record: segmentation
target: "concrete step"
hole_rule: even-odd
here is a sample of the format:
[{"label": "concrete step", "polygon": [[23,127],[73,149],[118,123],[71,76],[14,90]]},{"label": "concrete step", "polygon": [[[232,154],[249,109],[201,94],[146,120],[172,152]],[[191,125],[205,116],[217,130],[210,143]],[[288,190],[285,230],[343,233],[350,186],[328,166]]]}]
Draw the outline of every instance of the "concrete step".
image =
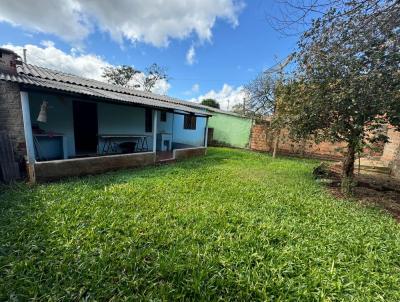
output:
[{"label": "concrete step", "polygon": [[177,161],[173,158],[169,158],[171,159],[161,159],[156,161],[157,164],[167,164],[172,163]]}]

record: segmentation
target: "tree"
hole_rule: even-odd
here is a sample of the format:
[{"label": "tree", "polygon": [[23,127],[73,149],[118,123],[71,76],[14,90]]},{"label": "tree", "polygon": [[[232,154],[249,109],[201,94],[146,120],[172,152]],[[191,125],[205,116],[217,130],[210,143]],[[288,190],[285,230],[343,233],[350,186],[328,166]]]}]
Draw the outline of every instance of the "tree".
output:
[{"label": "tree", "polygon": [[130,66],[124,65],[121,66],[113,67],[114,66],[104,67],[102,76],[110,83],[116,85],[124,86],[126,87],[131,80],[132,80],[135,75],[140,73],[141,72],[137,70]]},{"label": "tree", "polygon": [[155,88],[157,83],[161,81],[168,81],[169,79],[165,68],[155,63],[146,68],[144,72],[137,70],[130,66],[125,65],[114,67],[112,66],[104,68],[102,76],[111,84],[120,85],[125,87],[130,86],[146,91],[151,91]]},{"label": "tree", "polygon": [[[274,29],[285,36],[297,35],[304,32],[306,30],[311,26],[314,19],[320,18],[330,10],[334,9],[340,12],[331,18],[348,17],[361,12],[367,7],[371,9],[379,6],[383,3],[389,1],[381,0],[309,0],[274,0],[274,4],[278,7],[272,10],[274,14],[267,15],[267,20]],[[396,1],[391,1],[390,5],[387,5],[385,9],[389,11],[392,5],[395,5]],[[349,4],[351,4],[351,9],[349,9]]]},{"label": "tree", "polygon": [[284,76],[284,68],[293,60],[293,53],[283,60],[261,73],[251,82],[245,86],[246,97],[242,107],[240,104],[233,108],[235,112],[241,112],[245,115],[263,119],[267,116],[272,116],[272,121],[271,126],[275,137],[272,156],[275,158],[278,150],[282,126],[279,122],[279,119],[275,118],[279,109],[279,95],[276,94],[277,90],[282,84]]},{"label": "tree", "polygon": [[400,32],[399,27],[400,3],[395,1],[381,1],[377,4],[375,0],[362,1],[363,8],[358,2],[350,2],[344,10],[333,9],[314,21],[311,28],[305,32],[299,42],[299,49],[296,56],[297,68],[295,75],[283,85],[278,92],[283,101],[280,111],[280,118],[288,126],[293,137],[298,138],[312,137],[317,141],[328,140],[332,142],[345,142],[347,147],[342,169],[342,189],[344,193],[351,193],[353,184],[355,154],[366,142],[387,141],[387,136],[380,130],[383,124],[390,123],[400,128]]},{"label": "tree", "polygon": [[153,90],[158,82],[163,81],[163,80],[168,82],[169,78],[166,71],[166,68],[163,67],[155,63],[154,63],[147,67],[146,69],[143,77],[138,77],[135,79],[137,84],[145,91],[149,91],[149,92]]},{"label": "tree", "polygon": [[203,99],[201,102],[201,104],[207,106],[215,108],[220,109],[220,104],[214,99],[208,98],[210,99]]},{"label": "tree", "polygon": [[276,80],[271,72],[262,72],[255,77],[251,82],[244,86],[244,91],[246,96],[244,100],[243,104],[238,104],[233,107],[234,111],[253,118],[261,118],[264,116],[269,116],[273,114],[275,110],[275,101],[274,92]]}]

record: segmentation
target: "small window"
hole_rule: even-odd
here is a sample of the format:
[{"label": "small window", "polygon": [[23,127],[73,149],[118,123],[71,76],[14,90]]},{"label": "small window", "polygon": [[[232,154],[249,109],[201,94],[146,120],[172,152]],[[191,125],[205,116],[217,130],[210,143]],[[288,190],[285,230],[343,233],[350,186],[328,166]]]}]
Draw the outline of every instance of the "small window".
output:
[{"label": "small window", "polygon": [[167,112],[163,111],[161,111],[160,116],[160,121],[162,122],[166,122],[167,120]]},{"label": "small window", "polygon": [[145,132],[152,132],[152,110],[150,109],[145,109]]},{"label": "small window", "polygon": [[195,130],[196,128],[196,116],[194,115],[185,115],[184,118],[184,129],[188,129]]}]

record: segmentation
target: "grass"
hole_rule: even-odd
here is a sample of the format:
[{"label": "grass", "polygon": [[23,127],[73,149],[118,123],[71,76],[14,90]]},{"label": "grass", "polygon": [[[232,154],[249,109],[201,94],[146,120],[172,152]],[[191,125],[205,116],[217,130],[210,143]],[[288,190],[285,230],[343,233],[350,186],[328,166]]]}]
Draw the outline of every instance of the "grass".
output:
[{"label": "grass", "polygon": [[273,160],[267,155],[227,149],[210,149],[208,156],[171,165],[115,173],[34,186],[20,184],[4,189],[0,196],[0,300],[174,300],[218,300],[317,301],[400,301],[400,227],[392,218],[376,209],[343,200],[335,200],[310,176],[315,161],[282,158]]}]

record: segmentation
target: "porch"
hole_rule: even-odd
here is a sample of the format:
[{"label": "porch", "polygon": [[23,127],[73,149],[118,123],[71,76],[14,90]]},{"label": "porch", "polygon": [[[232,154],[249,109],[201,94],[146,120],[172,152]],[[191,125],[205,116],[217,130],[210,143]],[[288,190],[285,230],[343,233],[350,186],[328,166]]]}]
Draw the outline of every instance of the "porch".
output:
[{"label": "porch", "polygon": [[21,93],[28,157],[28,168],[31,181],[46,181],[66,177],[100,173],[111,170],[137,167],[184,158],[197,155],[205,154],[207,142],[207,116],[191,114],[177,110],[145,107],[84,99],[69,96],[33,91]]}]

